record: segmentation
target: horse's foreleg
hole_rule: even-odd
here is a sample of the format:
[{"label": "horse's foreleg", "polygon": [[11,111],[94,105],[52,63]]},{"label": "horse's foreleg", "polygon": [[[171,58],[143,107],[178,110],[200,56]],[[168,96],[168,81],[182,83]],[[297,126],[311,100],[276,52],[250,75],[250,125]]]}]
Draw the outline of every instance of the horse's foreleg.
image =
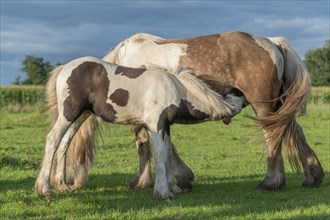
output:
[{"label": "horse's foreleg", "polygon": [[173,144],[174,143],[171,143],[172,148],[171,153],[172,153],[171,160],[171,169],[173,173],[176,180],[177,185],[181,188],[184,192],[191,191],[192,187],[192,183],[194,179],[194,174],[192,170],[185,164],[178,154]]},{"label": "horse's foreleg", "polygon": [[60,143],[63,137],[70,126],[72,122],[68,122],[65,118],[59,117],[54,126],[47,136],[46,140],[44,157],[42,163],[41,169],[39,174],[35,183],[35,190],[37,194],[45,196],[51,196],[52,192],[50,188],[50,176],[52,165],[53,158],[58,146]]},{"label": "horse's foreleg", "polygon": [[[153,185],[152,179],[151,162],[151,156],[149,136],[146,126],[140,126],[135,129],[136,139],[136,143],[139,156],[140,160],[140,166],[138,175],[135,178],[130,184],[130,188],[146,188]],[[191,191],[192,187],[192,182],[194,179],[194,174],[190,168],[185,164],[178,154],[172,142],[171,144],[172,149],[170,150],[171,156],[170,165],[171,163],[171,169],[176,180],[176,184],[184,191]]]},{"label": "horse's foreleg", "polygon": [[135,128],[136,142],[137,149],[139,156],[140,161],[139,172],[138,174],[133,181],[129,184],[130,188],[145,188],[149,187],[153,185],[152,177],[151,160],[151,152],[150,147],[149,134],[147,128],[144,126],[139,126]]},{"label": "horse's foreleg", "polygon": [[151,132],[151,134],[154,144],[154,155],[156,163],[156,176],[154,188],[154,197],[157,199],[172,200],[175,196],[171,193],[170,188],[168,181],[168,160],[170,155],[168,155],[169,150],[170,146],[170,141],[169,136],[165,133],[167,132]]},{"label": "horse's foreleg", "polygon": [[89,112],[84,112],[70,127],[63,138],[58,148],[57,153],[57,171],[55,175],[55,179],[53,180],[53,184],[57,184],[54,187],[61,191],[68,190],[72,190],[75,188],[71,188],[71,184],[66,181],[66,153],[71,142],[74,136],[79,129],[83,122],[89,117],[91,113]]},{"label": "horse's foreleg", "polygon": [[[176,193],[180,193],[184,191],[177,185],[177,181],[176,184],[174,180],[175,176],[175,168],[173,168],[173,164],[177,161],[173,161],[174,159],[176,160],[181,158],[175,158],[173,157],[175,149],[174,150],[173,144],[170,139],[169,139],[167,143],[165,144],[168,146],[167,151],[168,151],[167,168],[168,172],[167,173],[167,177],[171,192]],[[175,151],[176,156],[178,156],[176,153]],[[182,164],[177,165],[179,166]],[[182,163],[185,165],[183,162]],[[178,168],[177,166],[176,168]],[[178,167],[180,168],[182,167]],[[182,182],[181,183],[182,185]]]}]

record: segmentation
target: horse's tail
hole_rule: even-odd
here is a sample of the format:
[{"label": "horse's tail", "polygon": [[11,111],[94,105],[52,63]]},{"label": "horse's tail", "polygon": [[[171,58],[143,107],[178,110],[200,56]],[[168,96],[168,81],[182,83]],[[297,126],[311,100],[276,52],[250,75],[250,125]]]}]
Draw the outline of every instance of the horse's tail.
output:
[{"label": "horse's tail", "polygon": [[[98,121],[96,116],[91,115],[83,124],[78,131],[71,142],[66,154],[66,181],[71,187],[73,189],[81,188],[84,184],[87,178],[88,170],[91,166],[94,157],[95,151],[94,138],[95,140],[95,131],[98,125]],[[57,78],[63,67],[64,66],[58,66],[53,70],[46,86],[46,95],[49,112],[49,117],[52,125],[54,125],[57,119],[58,115],[58,106],[57,99],[56,84]],[[51,183],[55,188],[59,188],[60,183],[55,182],[56,167],[57,163],[56,159],[56,155],[54,158],[51,175]]]},{"label": "horse's tail", "polygon": [[301,59],[300,59],[298,54],[294,51],[285,38],[279,37],[274,38],[269,38],[281,52],[284,58],[284,70],[281,93],[276,104],[276,112],[270,116],[264,117],[258,117],[257,119],[261,124],[265,128],[270,132],[267,138],[267,140],[274,149],[268,149],[275,154],[277,146],[281,145],[283,139],[286,146],[290,163],[294,169],[300,170],[300,167],[297,152],[304,149],[303,142],[300,137],[304,137],[302,129],[299,129],[295,119],[296,113],[304,114],[306,111],[306,105],[307,105],[311,87],[310,77],[306,67]]},{"label": "horse's tail", "polygon": [[48,108],[49,117],[51,122],[52,127],[54,125],[57,119],[58,115],[57,96],[56,88],[56,84],[57,78],[61,71],[63,67],[62,65],[57,67],[50,73],[50,77],[47,83],[46,88],[46,96]]}]

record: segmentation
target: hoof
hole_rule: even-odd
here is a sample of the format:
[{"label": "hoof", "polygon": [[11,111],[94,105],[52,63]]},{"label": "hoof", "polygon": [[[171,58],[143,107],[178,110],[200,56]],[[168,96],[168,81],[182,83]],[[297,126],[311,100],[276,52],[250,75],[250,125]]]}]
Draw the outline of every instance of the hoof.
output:
[{"label": "hoof", "polygon": [[162,200],[169,201],[169,202],[174,200],[175,197],[174,196],[171,192],[159,193],[161,192],[154,192],[154,198],[158,200]]},{"label": "hoof", "polygon": [[176,185],[183,191],[181,192],[190,192],[192,190],[193,186],[192,181],[193,183],[194,178],[194,174],[190,168],[186,168],[185,170],[178,175],[175,176],[176,181]]},{"label": "hoof", "polygon": [[322,180],[314,181],[310,181],[305,179],[303,183],[302,182],[302,187],[309,188],[319,188],[321,185],[323,181]]},{"label": "hoof", "polygon": [[138,175],[138,177],[137,175],[133,181],[129,183],[129,188],[134,189],[143,189],[148,188],[153,186],[153,182],[150,179],[146,180],[143,181],[140,175]]},{"label": "hoof", "polygon": [[183,192],[188,192],[192,191],[193,186],[192,183],[193,182],[189,182],[181,183],[183,182],[178,182],[177,185],[182,191]]},{"label": "hoof", "polygon": [[70,178],[66,178],[66,185],[69,186],[70,189],[68,190],[71,191],[75,190],[80,189],[84,186],[85,180],[86,179],[81,180],[83,179],[76,179]]},{"label": "hoof", "polygon": [[46,191],[45,194],[44,192],[42,196],[50,198],[52,198],[54,194],[53,193],[51,190]]},{"label": "hoof", "polygon": [[268,181],[264,180],[258,184],[256,190],[257,191],[271,191],[281,189],[285,187],[285,182],[279,183],[272,183]]},{"label": "hoof", "polygon": [[324,177],[324,172],[322,167],[315,155],[315,157],[314,164],[309,165],[309,169],[311,174],[311,176],[305,176],[305,178],[302,184],[303,187],[310,188],[316,188],[320,187],[323,181]]},{"label": "hoof", "polygon": [[54,178],[54,180],[51,180],[51,185],[56,189],[60,191],[71,191],[75,189],[74,185],[71,185],[74,183],[67,183],[63,180],[61,180],[58,178]]},{"label": "hoof", "polygon": [[183,192],[183,190],[179,187],[177,185],[173,184],[170,188],[171,188],[171,192],[175,194],[178,194]]},{"label": "hoof", "polygon": [[130,185],[128,185],[130,189],[138,189],[139,188],[138,183],[138,182],[135,178],[133,181],[128,184]]},{"label": "hoof", "polygon": [[73,182],[68,182],[64,184],[65,183],[61,184],[63,183],[53,181],[51,184],[54,189],[61,191],[71,191],[76,190],[82,188],[82,186],[81,185],[77,185]]},{"label": "hoof", "polygon": [[231,117],[227,116],[226,115],[223,119],[223,123],[227,125],[231,123]]},{"label": "hoof", "polygon": [[70,188],[72,187],[63,182],[62,181],[58,188],[59,191],[71,191],[74,189]]},{"label": "hoof", "polygon": [[43,190],[43,186],[39,184],[36,184],[35,187],[35,193],[36,191],[37,195],[47,197],[51,197],[53,196],[53,192],[49,189]]}]

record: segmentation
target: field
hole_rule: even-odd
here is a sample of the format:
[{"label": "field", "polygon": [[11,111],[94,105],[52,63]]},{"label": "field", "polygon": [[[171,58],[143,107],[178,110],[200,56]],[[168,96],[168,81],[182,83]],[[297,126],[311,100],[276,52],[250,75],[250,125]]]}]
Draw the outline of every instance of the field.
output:
[{"label": "field", "polygon": [[194,189],[190,192],[177,195],[173,202],[157,201],[152,198],[152,189],[138,190],[132,190],[127,187],[128,183],[134,178],[138,168],[137,156],[131,127],[119,126],[103,126],[102,132],[102,138],[98,138],[97,156],[86,185],[83,189],[72,192],[55,192],[55,196],[50,199],[38,197],[33,190],[34,181],[39,171],[39,165],[42,157],[45,137],[49,129],[46,112],[29,111],[22,113],[17,112],[1,111],[0,134],[0,219],[291,219],[330,219],[330,150],[329,141],[330,108],[327,104],[315,105],[311,104],[307,115],[298,119],[304,130],[308,141],[317,154],[324,168],[326,175],[323,185],[316,189],[306,189],[301,187],[304,174],[293,172],[286,159],[286,181],[287,185],[284,189],[273,192],[256,192],[255,188],[258,182],[262,179],[266,169],[266,160],[261,132],[247,116],[253,113],[248,107],[227,126],[219,122],[209,122],[197,125],[175,125],[172,129],[172,139],[185,162],[191,167],[195,174]]}]

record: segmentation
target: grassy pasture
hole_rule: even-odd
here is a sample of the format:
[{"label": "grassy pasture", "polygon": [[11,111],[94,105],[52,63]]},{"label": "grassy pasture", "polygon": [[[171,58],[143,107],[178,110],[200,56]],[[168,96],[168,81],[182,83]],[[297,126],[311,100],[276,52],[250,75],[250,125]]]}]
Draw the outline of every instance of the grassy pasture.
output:
[{"label": "grassy pasture", "polygon": [[83,189],[72,192],[55,192],[54,198],[50,199],[38,197],[33,190],[34,181],[39,171],[39,166],[43,153],[45,137],[49,129],[46,113],[32,112],[19,113],[15,112],[1,111],[0,136],[0,219],[329,219],[330,213],[330,142],[329,138],[330,109],[329,105],[310,105],[307,115],[297,119],[304,129],[307,140],[317,154],[324,168],[326,175],[323,185],[317,189],[306,189],[301,187],[303,173],[294,173],[286,161],[286,179],[287,185],[284,189],[273,192],[255,192],[256,185],[263,178],[266,168],[266,158],[264,154],[264,144],[260,129],[254,126],[254,122],[247,118],[252,112],[250,108],[245,109],[241,114],[233,119],[231,124],[226,126],[219,122],[209,122],[196,125],[176,125],[172,127],[172,139],[185,162],[192,168],[195,174],[194,188],[192,192],[177,195],[172,203],[152,199],[152,189],[138,190],[132,190],[127,187],[128,182],[134,178],[138,168],[137,156],[134,144],[134,138],[130,127],[117,125],[103,126],[103,135],[98,140],[97,156],[86,185]]}]

